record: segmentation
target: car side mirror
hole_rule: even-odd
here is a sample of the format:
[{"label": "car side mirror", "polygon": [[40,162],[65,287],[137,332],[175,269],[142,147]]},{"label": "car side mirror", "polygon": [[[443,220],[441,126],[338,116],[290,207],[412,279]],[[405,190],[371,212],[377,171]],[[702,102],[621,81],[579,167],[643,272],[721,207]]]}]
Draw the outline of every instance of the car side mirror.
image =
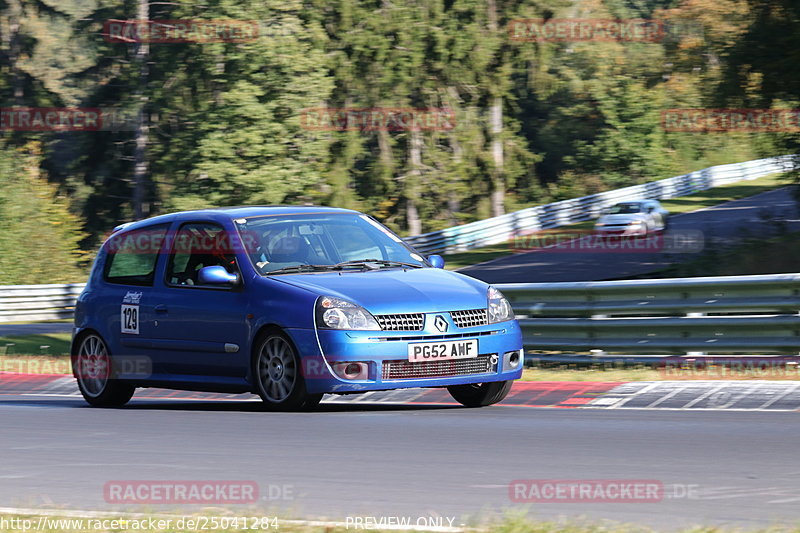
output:
[{"label": "car side mirror", "polygon": [[434,254],[427,257],[429,263],[435,268],[443,269],[445,265],[445,261],[441,255]]},{"label": "car side mirror", "polygon": [[223,266],[208,266],[200,269],[198,276],[199,284],[218,285],[234,285],[238,282],[238,278],[237,274],[231,274]]}]

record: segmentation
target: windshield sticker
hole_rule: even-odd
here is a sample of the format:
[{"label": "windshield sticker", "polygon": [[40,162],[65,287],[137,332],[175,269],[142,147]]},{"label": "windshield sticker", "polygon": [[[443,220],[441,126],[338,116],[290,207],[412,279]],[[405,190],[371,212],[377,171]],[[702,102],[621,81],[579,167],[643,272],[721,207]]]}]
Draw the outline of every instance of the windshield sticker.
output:
[{"label": "windshield sticker", "polygon": [[402,240],[398,237],[392,233],[386,228],[379,223],[372,219],[366,215],[360,215],[360,217],[378,229],[389,237],[396,242],[402,242]]}]

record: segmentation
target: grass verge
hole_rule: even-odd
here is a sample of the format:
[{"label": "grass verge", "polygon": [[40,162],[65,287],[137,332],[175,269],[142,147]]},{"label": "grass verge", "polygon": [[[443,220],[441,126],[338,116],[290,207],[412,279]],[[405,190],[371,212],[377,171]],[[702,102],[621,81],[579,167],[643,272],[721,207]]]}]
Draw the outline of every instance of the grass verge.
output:
[{"label": "grass verge", "polygon": [[[464,525],[456,521],[451,527],[446,519],[441,526],[434,525],[437,517],[392,516],[391,519],[413,523],[407,530],[397,526],[381,528],[379,520],[383,517],[389,523],[390,517],[370,516],[376,523],[369,522],[371,527],[353,526],[354,516],[349,520],[333,522],[283,519],[272,516],[247,515],[248,525],[250,520],[265,520],[263,529],[259,527],[258,531],[281,531],[295,533],[342,533],[348,531],[367,529],[376,533],[406,531],[453,531],[497,533],[655,533],[653,529],[641,525],[621,523],[607,520],[597,521],[582,519],[551,521],[538,521],[517,512],[508,514],[504,519],[485,520],[473,525]],[[150,531],[154,533],[184,533],[205,530],[200,524],[227,524],[236,518],[215,508],[211,514],[133,514],[95,513],[92,518],[82,517],[77,513],[65,512],[63,516],[49,513],[42,516],[33,514],[0,514],[0,533],[49,532],[87,532],[100,533],[126,531]],[[800,533],[800,527],[777,524],[764,528],[743,529],[726,527],[700,526],[679,530],[688,533],[741,533],[745,531],[769,533]],[[244,528],[230,527],[204,528],[219,532],[241,532]],[[414,523],[415,518],[424,521],[430,521],[432,527]]]},{"label": "grass verge", "polygon": [[533,367],[524,369],[521,381],[593,381],[616,382],[647,381],[656,381],[665,379],[664,373],[654,368],[642,366],[622,368],[618,367],[610,367],[600,364],[578,368],[562,365],[550,367]]},{"label": "grass verge", "polygon": [[68,355],[60,356],[41,356],[22,355],[18,356],[0,356],[0,372],[9,372],[25,374],[62,374],[67,375],[71,374],[71,360]]},{"label": "grass verge", "polygon": [[[788,174],[778,173],[753,180],[729,184],[698,192],[687,196],[661,201],[664,208],[672,214],[678,214],[690,212],[727,202],[751,196],[791,184],[791,178]],[[495,259],[512,254],[512,241],[474,249],[463,252],[444,255],[447,269],[453,270]],[[574,230],[590,229],[595,224],[593,220],[559,228]]]},{"label": "grass verge", "polygon": [[677,364],[674,360],[667,366],[633,365],[624,367],[620,364],[600,363],[589,365],[549,365],[545,367],[537,366],[524,369],[521,381],[535,382],[540,381],[584,382],[589,381],[614,382],[703,380],[703,381],[726,380],[747,380],[800,381],[800,368],[796,365],[777,362],[772,364],[767,361],[749,361],[726,363],[708,364],[698,361]]},{"label": "grass verge", "polygon": [[11,372],[29,374],[71,374],[71,367],[69,353],[70,349],[71,333],[53,333],[51,334],[37,334],[0,337],[0,372]]},{"label": "grass verge", "polygon": [[53,333],[49,334],[37,334],[6,336],[0,337],[0,355],[8,356],[29,355],[42,355],[59,356],[69,354],[71,338],[71,333]]}]

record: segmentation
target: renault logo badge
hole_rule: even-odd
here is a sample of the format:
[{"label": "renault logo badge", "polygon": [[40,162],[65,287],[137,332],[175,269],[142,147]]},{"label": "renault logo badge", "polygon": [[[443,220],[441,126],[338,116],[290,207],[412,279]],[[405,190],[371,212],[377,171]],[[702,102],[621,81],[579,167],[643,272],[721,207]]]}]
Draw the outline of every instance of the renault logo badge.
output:
[{"label": "renault logo badge", "polygon": [[434,324],[437,329],[441,332],[446,332],[448,329],[448,324],[446,320],[440,315],[437,315],[434,321]]}]

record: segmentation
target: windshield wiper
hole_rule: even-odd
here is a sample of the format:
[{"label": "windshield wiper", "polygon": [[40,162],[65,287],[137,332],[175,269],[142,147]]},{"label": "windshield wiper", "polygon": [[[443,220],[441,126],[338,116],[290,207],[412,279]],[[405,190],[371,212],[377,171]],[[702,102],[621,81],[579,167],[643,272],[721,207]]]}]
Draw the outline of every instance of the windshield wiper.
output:
[{"label": "windshield wiper", "polygon": [[391,260],[377,259],[361,259],[342,262],[332,265],[310,264],[304,264],[289,266],[271,271],[264,272],[264,275],[284,274],[308,272],[321,271],[342,270],[349,267],[363,267],[370,268],[370,265],[376,265],[377,268],[386,267],[422,268],[423,265]]},{"label": "windshield wiper", "polygon": [[422,268],[423,265],[392,260],[378,259],[371,258],[367,259],[354,260],[337,263],[333,268],[344,268],[350,266],[366,266],[370,264],[376,264],[382,266],[387,266],[392,267],[396,266],[414,268]]},{"label": "windshield wiper", "polygon": [[334,265],[300,264],[302,265],[289,266],[274,270],[265,272],[264,275],[283,274],[306,272],[329,270],[335,269]]}]

